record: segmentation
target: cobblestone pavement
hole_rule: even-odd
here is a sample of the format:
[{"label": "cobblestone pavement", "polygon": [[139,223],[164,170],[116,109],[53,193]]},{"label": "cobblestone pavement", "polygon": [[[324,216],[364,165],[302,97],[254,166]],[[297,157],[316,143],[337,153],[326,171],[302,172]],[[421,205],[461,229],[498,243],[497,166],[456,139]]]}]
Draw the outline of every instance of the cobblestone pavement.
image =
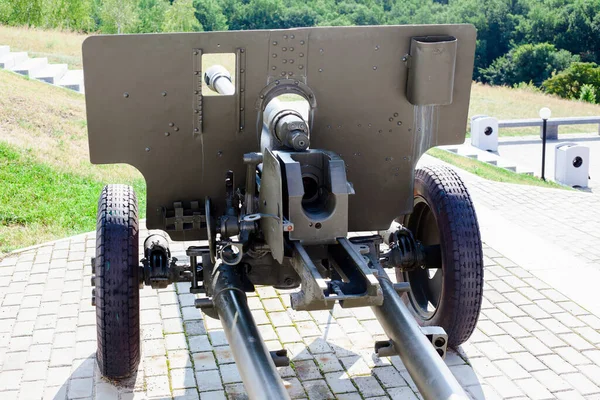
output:
[{"label": "cobblestone pavement", "polygon": [[[474,198],[484,236],[485,272],[484,305],[476,331],[470,340],[445,360],[472,398],[549,399],[600,399],[600,315],[588,297],[573,301],[579,294],[568,289],[581,279],[572,271],[600,269],[598,254],[586,250],[596,242],[600,231],[597,195],[491,183],[463,173]],[[194,308],[186,283],[158,291],[147,288],[141,291],[143,358],[136,376],[117,385],[102,379],[95,365],[96,334],[94,309],[91,305],[90,260],[96,244],[92,232],[12,254],[0,262],[0,399],[40,399],[89,398],[104,399],[155,398],[225,399],[244,398],[244,388],[219,322],[207,317]],[[345,310],[337,307],[332,311],[296,312],[289,307],[289,292],[263,287],[249,297],[249,304],[269,349],[287,348],[294,366],[278,369],[293,398],[386,399],[415,399],[420,397],[399,358],[377,358],[372,352],[373,343],[386,337],[369,308]],[[573,261],[570,278],[559,274],[557,265],[539,267],[519,246],[524,237],[538,258],[561,256]],[[173,246],[173,254],[181,254],[188,243]],[[557,282],[550,285],[542,276]]]}]

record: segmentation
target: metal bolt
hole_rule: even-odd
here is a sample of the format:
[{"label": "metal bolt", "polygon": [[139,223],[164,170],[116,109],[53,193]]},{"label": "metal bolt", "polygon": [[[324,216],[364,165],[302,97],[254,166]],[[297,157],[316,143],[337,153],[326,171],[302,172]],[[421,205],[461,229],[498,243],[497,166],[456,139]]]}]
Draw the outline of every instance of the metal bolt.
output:
[{"label": "metal bolt", "polygon": [[303,69],[303,65],[299,65],[298,68],[302,70]]},{"label": "metal bolt", "polygon": [[377,70],[377,66],[373,66],[373,70]]},{"label": "metal bolt", "polygon": [[178,132],[176,131],[179,131],[179,129],[180,128],[176,127],[175,126],[174,131]]},{"label": "metal bolt", "polygon": [[198,128],[194,128],[194,132],[197,132],[195,133],[199,132],[199,129]]},{"label": "metal bolt", "polygon": [[129,97],[129,93],[126,92],[122,95],[126,98],[128,98]]},{"label": "metal bolt", "polygon": [[273,41],[272,43],[274,47],[275,46],[277,45],[277,41]]},{"label": "metal bolt", "polygon": [[240,111],[244,111],[244,108],[242,107],[241,106]]},{"label": "metal bolt", "polygon": [[284,35],[283,37],[284,39],[288,39],[288,35]]},{"label": "metal bolt", "polygon": [[294,37],[296,36],[292,34],[290,37],[292,39],[296,38]]},{"label": "metal bolt", "polygon": [[198,51],[193,51],[194,56],[195,55],[198,55]]},{"label": "metal bolt", "polygon": [[200,91],[196,90],[195,89],[194,94],[198,95],[200,93],[198,92]]},{"label": "metal bolt", "polygon": [[164,135],[168,137],[169,135],[170,137],[170,133],[169,132],[165,132]]},{"label": "metal bolt", "polygon": [[161,93],[163,97],[166,96],[167,96],[167,92],[165,91],[164,91]]},{"label": "metal bolt", "polygon": [[398,117],[399,114],[396,112],[395,114],[394,112],[394,117]]},{"label": "metal bolt", "polygon": [[299,57],[303,57],[304,55],[304,53],[299,53]]},{"label": "metal bolt", "polygon": [[285,76],[286,74],[285,70],[284,72],[281,73],[281,76]]},{"label": "metal bolt", "polygon": [[151,150],[150,147],[146,147],[145,150],[147,152],[149,152]]},{"label": "metal bolt", "polygon": [[291,59],[288,61],[292,64],[295,62],[293,61],[295,60]]},{"label": "metal bolt", "polygon": [[391,118],[390,116],[389,121],[392,122],[393,120],[392,116]]},{"label": "metal bolt", "polygon": [[303,41],[302,39],[300,42],[301,45],[304,45],[305,43],[304,39]]},{"label": "metal bolt", "polygon": [[290,47],[289,49],[292,53],[294,51],[294,47]]},{"label": "metal bolt", "polygon": [[245,52],[245,49],[240,49],[240,52],[243,53]]},{"label": "metal bolt", "polygon": [[244,73],[246,71],[244,69],[240,69],[240,73]]},{"label": "metal bolt", "polygon": [[287,60],[285,59],[281,61],[283,62],[282,63],[286,64],[287,62]]},{"label": "metal bolt", "polygon": [[276,66],[272,66],[272,70],[276,70]]},{"label": "metal bolt", "polygon": [[379,50],[380,46],[379,48],[379,45],[376,45],[375,48],[376,51]]},{"label": "metal bolt", "polygon": [[403,125],[402,124],[402,121],[398,121],[397,124],[399,126]]},{"label": "metal bolt", "polygon": [[171,127],[175,126],[174,125],[173,121],[172,123],[171,121],[168,125]]},{"label": "metal bolt", "polygon": [[199,75],[199,71],[195,71],[194,73],[195,75]]},{"label": "metal bolt", "polygon": [[321,68],[319,68],[319,72],[323,72],[323,69]]},{"label": "metal bolt", "polygon": [[223,151],[219,150],[217,153],[218,156],[221,157],[222,157],[223,153]]},{"label": "metal bolt", "polygon": [[199,113],[199,111],[200,110],[196,109],[195,108],[194,113]]},{"label": "metal bolt", "polygon": [[287,48],[286,47],[282,47],[282,51],[287,51]]},{"label": "metal bolt", "polygon": [[277,54],[273,53],[272,56],[274,58],[278,57],[277,56]]}]

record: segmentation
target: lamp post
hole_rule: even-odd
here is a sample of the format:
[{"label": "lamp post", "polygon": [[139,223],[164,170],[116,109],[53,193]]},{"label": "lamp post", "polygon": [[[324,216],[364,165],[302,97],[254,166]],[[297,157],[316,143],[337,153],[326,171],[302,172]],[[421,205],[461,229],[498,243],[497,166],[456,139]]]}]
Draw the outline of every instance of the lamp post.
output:
[{"label": "lamp post", "polygon": [[551,116],[551,110],[546,107],[540,109],[539,113],[540,119],[541,117],[543,121],[542,130],[542,158],[541,175],[541,179],[545,181],[545,163],[546,149],[547,127],[547,121]]}]

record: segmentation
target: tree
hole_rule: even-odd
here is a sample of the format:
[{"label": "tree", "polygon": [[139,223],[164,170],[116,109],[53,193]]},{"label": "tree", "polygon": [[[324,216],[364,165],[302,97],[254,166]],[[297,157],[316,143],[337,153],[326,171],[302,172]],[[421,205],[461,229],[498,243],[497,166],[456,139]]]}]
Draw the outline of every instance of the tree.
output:
[{"label": "tree", "polygon": [[48,27],[79,31],[90,31],[94,25],[91,15],[92,5],[89,0],[46,0],[44,4],[44,11],[45,21],[44,25]]},{"label": "tree", "polygon": [[534,44],[527,44],[516,47],[511,50],[505,55],[498,58],[487,68],[480,69],[481,80],[497,85],[512,85],[522,82],[532,82],[539,86],[555,72],[561,71],[568,67],[573,61],[578,61],[578,57],[565,50],[557,50],[554,45],[547,43]]},{"label": "tree", "polygon": [[230,29],[236,30],[259,29],[276,29],[280,27],[285,9],[282,0],[249,0],[249,3],[238,3],[235,8],[230,21]]},{"label": "tree", "polygon": [[12,13],[9,19],[11,24],[17,25],[38,26],[42,26],[43,16],[43,7],[42,0],[12,0]]},{"label": "tree", "polygon": [[165,15],[165,20],[163,26],[163,30],[167,32],[183,32],[200,31],[202,30],[202,26],[194,15],[195,11],[192,0],[174,0]]},{"label": "tree", "polygon": [[222,31],[228,29],[227,20],[223,12],[223,8],[219,2],[215,0],[194,0],[195,16],[198,21],[199,21],[205,31]]},{"label": "tree", "polygon": [[165,20],[165,15],[170,5],[168,0],[140,0],[138,4],[139,14],[139,21],[135,30],[140,33],[153,33],[162,32],[163,27]]},{"label": "tree", "polygon": [[104,0],[100,6],[101,30],[105,33],[116,33],[118,34],[131,32],[136,25],[138,20],[137,11],[137,5],[135,0]]},{"label": "tree", "polygon": [[12,1],[8,0],[0,0],[0,23],[3,24],[8,24],[11,20],[11,16],[13,12],[13,10]]},{"label": "tree", "polygon": [[561,72],[554,75],[543,83],[544,90],[548,93],[557,95],[564,98],[573,99],[579,99],[581,91],[583,85],[591,85],[597,88],[600,87],[600,68],[596,63],[574,62],[568,68]]}]

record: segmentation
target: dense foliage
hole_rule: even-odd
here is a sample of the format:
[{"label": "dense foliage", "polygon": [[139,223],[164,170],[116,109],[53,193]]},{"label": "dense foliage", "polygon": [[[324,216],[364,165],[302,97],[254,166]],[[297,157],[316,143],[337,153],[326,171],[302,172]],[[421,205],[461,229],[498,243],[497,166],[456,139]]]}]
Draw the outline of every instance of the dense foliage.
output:
[{"label": "dense foliage", "polygon": [[61,28],[90,32],[117,33],[283,28],[307,26],[436,23],[472,23],[478,28],[478,37],[474,78],[488,83],[513,85],[523,82],[531,82],[538,87],[554,73],[562,71],[575,61],[600,62],[600,0],[329,0],[0,0],[0,24]]}]

